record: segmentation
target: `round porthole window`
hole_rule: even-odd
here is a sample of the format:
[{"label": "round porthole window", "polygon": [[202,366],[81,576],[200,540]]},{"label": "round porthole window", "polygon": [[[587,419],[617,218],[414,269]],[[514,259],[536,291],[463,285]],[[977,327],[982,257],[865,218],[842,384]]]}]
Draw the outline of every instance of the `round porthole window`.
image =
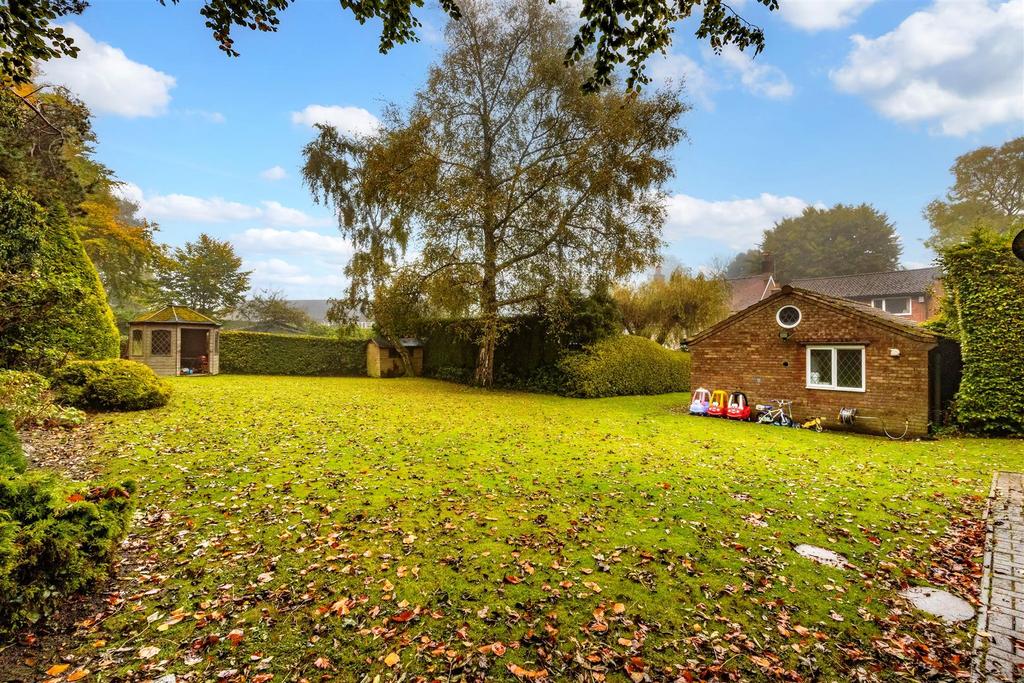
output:
[{"label": "round porthole window", "polygon": [[777,321],[779,325],[785,328],[793,328],[799,324],[801,320],[801,312],[796,306],[788,305],[779,309],[777,313]]}]

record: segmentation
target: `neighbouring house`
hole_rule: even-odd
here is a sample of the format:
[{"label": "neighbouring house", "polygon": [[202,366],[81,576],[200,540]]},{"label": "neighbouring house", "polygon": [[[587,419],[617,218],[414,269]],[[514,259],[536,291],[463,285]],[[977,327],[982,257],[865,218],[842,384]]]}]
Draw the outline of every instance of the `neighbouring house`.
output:
[{"label": "neighbouring house", "polygon": [[729,278],[725,281],[729,287],[730,293],[729,309],[731,313],[736,313],[772,295],[778,289],[773,275],[769,272],[757,275],[735,278]]},{"label": "neighbouring house", "polygon": [[[330,301],[325,299],[318,300],[288,300],[290,304],[306,313],[314,322],[325,324],[329,322],[327,318],[327,314],[330,308]],[[356,327],[367,329],[372,328],[372,321],[357,311],[353,310],[348,314]]]},{"label": "neighbouring house", "polygon": [[938,313],[943,294],[940,269],[935,267],[839,276],[794,279],[790,284],[794,287],[866,304],[891,314],[919,323],[929,319]]},{"label": "neighbouring house", "polygon": [[138,316],[129,323],[128,358],[146,364],[158,375],[215,374],[219,373],[219,322],[189,308],[178,306],[169,306],[158,310]]},{"label": "neighbouring house", "polygon": [[[367,343],[367,374],[371,377],[396,377],[405,374],[399,350],[393,344],[377,334]],[[423,342],[415,338],[403,338],[399,341],[409,355],[415,375],[420,376],[423,370]]]},{"label": "neighbouring house", "polygon": [[838,416],[842,408],[857,409],[853,429],[893,435],[921,436],[928,433],[930,423],[939,422],[944,408],[959,386],[959,349],[909,320],[877,308],[786,285],[772,295],[727,318],[688,340],[692,361],[691,387],[745,392],[752,403],[767,404],[776,399],[791,399],[793,416],[800,421],[823,416],[829,428],[839,427]]}]

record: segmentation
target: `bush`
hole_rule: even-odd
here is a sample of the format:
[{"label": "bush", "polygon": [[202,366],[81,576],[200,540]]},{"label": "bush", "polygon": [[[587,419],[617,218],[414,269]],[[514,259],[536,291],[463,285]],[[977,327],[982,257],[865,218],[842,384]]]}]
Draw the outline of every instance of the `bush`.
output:
[{"label": "bush", "polygon": [[11,417],[6,411],[0,410],[0,473],[13,471],[18,473],[24,472],[27,464]]},{"label": "bush", "polygon": [[366,376],[366,339],[321,337],[306,335],[290,335],[237,331],[222,331],[220,335],[220,370],[225,373],[271,375],[342,376]]},{"label": "bush", "polygon": [[118,359],[99,361],[75,361],[63,367],[54,374],[54,387],[61,402],[81,408],[105,411],[122,411],[143,410],[166,405],[170,395],[169,387],[156,376],[148,366],[134,361]]},{"label": "bush", "polygon": [[0,370],[0,409],[9,413],[16,429],[28,426],[72,426],[82,424],[85,419],[84,413],[76,408],[58,405],[54,401],[49,381],[40,374],[28,371]]},{"label": "bush", "polygon": [[117,356],[119,335],[98,273],[86,254],[74,227],[62,208],[47,212],[20,190],[10,188],[0,179],[0,280],[4,283],[0,290],[0,366],[49,368],[65,359],[68,355],[90,359],[111,358]]},{"label": "bush", "polygon": [[36,472],[20,474],[0,474],[0,635],[45,617],[66,595],[85,589],[107,575],[112,555],[125,533],[131,517],[131,497],[135,487],[130,481],[115,487],[79,491],[55,475]]},{"label": "bush", "polygon": [[962,344],[963,376],[956,402],[956,418],[961,427],[967,431],[995,435],[1024,435],[1024,297],[1024,265],[1013,256],[1007,239],[977,231],[966,242],[947,248],[941,255],[945,286],[949,296],[946,306],[947,333],[958,335]]},{"label": "bush", "polygon": [[669,393],[688,390],[690,378],[690,359],[688,354],[680,351],[671,351],[648,339],[635,336],[623,335],[602,340],[581,352],[568,356],[561,361],[560,367],[564,375],[563,394],[571,396],[589,398],[628,395]]}]

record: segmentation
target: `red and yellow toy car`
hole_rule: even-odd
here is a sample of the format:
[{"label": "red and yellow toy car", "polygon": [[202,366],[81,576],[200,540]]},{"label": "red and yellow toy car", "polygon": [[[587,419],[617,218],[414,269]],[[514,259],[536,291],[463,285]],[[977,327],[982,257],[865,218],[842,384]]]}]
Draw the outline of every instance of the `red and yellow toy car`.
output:
[{"label": "red and yellow toy car", "polygon": [[748,421],[751,419],[751,409],[747,397],[743,392],[735,391],[729,397],[727,405],[726,417],[730,419]]},{"label": "red and yellow toy car", "polygon": [[725,417],[727,409],[728,397],[727,392],[723,390],[715,390],[712,394],[706,415],[713,417]]}]

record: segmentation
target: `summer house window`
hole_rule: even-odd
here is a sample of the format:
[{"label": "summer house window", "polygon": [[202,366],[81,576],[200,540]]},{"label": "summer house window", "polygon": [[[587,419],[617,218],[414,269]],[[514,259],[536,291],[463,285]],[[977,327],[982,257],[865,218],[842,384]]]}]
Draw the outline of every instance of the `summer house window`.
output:
[{"label": "summer house window", "polygon": [[892,298],[884,298],[872,299],[871,306],[877,308],[894,315],[911,315],[911,297],[894,297]]},{"label": "summer house window", "polygon": [[807,348],[807,388],[846,391],[864,391],[866,387],[865,358],[864,346],[816,346]]},{"label": "summer house window", "polygon": [[138,329],[132,331],[130,355],[135,356],[139,356],[143,355],[143,331]]},{"label": "summer house window", "polygon": [[150,354],[154,356],[167,356],[171,355],[171,330],[155,330],[151,332],[150,350]]}]

